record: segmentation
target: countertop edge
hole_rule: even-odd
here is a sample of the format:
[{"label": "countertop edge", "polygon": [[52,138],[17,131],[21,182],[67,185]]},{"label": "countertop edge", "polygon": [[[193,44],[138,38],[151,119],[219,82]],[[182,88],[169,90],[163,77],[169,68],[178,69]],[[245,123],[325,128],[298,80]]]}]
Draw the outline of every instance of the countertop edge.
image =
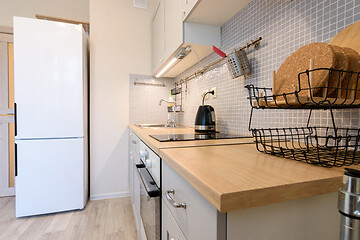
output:
[{"label": "countertop edge", "polygon": [[226,193],[221,195],[220,209],[218,208],[219,211],[223,213],[228,212],[244,209],[279,203],[289,201],[325,194],[335,192],[342,186],[342,176],[331,178],[305,182],[290,184],[274,187],[268,188],[256,189],[248,191],[237,192],[233,193]]}]

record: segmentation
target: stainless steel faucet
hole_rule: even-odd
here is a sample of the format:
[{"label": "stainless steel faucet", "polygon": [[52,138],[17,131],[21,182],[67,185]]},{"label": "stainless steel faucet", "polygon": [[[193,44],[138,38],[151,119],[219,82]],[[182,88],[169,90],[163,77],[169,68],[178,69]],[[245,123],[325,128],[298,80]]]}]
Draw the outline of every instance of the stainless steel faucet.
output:
[{"label": "stainless steel faucet", "polygon": [[159,103],[159,105],[160,107],[163,101],[169,103],[176,103],[173,101],[169,101],[165,99],[161,99]]},{"label": "stainless steel faucet", "polygon": [[[159,102],[159,106],[161,106],[162,102],[173,103],[174,105],[172,107],[168,107],[168,114],[167,125],[170,127],[174,127],[176,126],[175,117],[176,110],[175,108],[175,101],[169,101],[165,99],[161,99]],[[172,113],[172,120],[170,117],[170,113]],[[172,111],[169,110],[169,108],[171,108]]]}]

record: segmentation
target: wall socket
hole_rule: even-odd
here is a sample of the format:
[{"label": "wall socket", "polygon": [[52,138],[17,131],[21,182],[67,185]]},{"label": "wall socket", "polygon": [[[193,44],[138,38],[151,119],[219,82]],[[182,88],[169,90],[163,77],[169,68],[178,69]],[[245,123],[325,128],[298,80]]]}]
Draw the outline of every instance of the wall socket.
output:
[{"label": "wall socket", "polygon": [[209,96],[213,97],[211,98],[216,98],[217,96],[217,87],[214,87],[212,88],[208,91],[213,91],[214,89],[214,94]]}]

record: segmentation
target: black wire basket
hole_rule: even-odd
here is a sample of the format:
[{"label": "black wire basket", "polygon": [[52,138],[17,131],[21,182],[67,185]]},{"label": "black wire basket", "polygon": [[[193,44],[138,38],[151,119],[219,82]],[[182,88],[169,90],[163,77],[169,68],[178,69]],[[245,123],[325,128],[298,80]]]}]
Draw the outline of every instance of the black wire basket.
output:
[{"label": "black wire basket", "polygon": [[[333,109],[360,108],[360,82],[359,84],[360,73],[358,72],[321,68],[311,70],[307,70],[298,74],[297,84],[293,86],[293,91],[279,94],[274,94],[272,88],[258,87],[251,85],[244,86],[248,89],[251,110],[249,124],[249,131],[251,131],[255,139],[257,150],[261,152],[302,162],[325,167],[336,167],[347,166],[360,163],[360,157],[359,145],[360,135],[360,129],[352,128],[337,128],[334,119]],[[254,109],[310,109],[306,127],[290,128],[251,128],[251,125]],[[310,126],[310,120],[313,109],[327,109],[331,112],[332,127],[322,127]],[[316,73],[320,73],[324,76],[327,76],[327,81],[317,86],[313,84]],[[273,76],[273,86],[277,84]]]},{"label": "black wire basket", "polygon": [[360,129],[340,128],[334,129],[330,127],[303,127],[299,128],[280,128],[258,129],[252,129],[252,132],[255,139],[257,150],[261,152],[298,161],[329,168],[347,166],[354,164],[358,164],[360,161],[359,143],[360,137]]},{"label": "black wire basket", "polygon": [[[310,109],[346,108],[360,108],[360,85],[359,80],[360,76],[360,72],[347,71],[324,68],[318,68],[311,70],[307,70],[298,74],[297,84],[292,86],[294,91],[284,93],[274,94],[272,88],[260,87],[256,87],[252,84],[244,87],[248,89],[250,104],[253,108],[261,109],[270,108],[287,108]],[[327,74],[327,81],[320,86],[316,86],[313,83],[313,77],[320,73]]]}]

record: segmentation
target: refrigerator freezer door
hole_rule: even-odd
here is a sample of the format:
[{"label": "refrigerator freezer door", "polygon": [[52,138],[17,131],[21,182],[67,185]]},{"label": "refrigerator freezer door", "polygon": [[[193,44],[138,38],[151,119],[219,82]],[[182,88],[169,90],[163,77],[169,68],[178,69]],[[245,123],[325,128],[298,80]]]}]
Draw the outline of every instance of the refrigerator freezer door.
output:
[{"label": "refrigerator freezer door", "polygon": [[77,25],[25,18],[14,17],[14,60],[15,82],[15,101],[17,104],[17,139],[80,137],[84,136],[84,76],[83,37],[83,30],[81,25]]},{"label": "refrigerator freezer door", "polygon": [[83,139],[67,139],[65,140],[22,140],[16,141],[17,151],[17,175],[15,178],[16,200],[16,217],[44,214],[84,208],[84,203],[86,199],[84,188],[84,143]]}]

